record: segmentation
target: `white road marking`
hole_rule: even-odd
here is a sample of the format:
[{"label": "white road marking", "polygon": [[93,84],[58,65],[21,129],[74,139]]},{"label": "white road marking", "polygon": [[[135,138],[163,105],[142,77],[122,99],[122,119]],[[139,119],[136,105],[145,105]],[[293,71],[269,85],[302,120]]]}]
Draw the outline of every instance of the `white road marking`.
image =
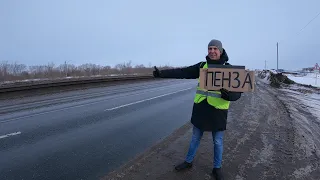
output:
[{"label": "white road marking", "polygon": [[106,111],[110,111],[118,109],[124,107],[136,104],[147,101],[158,98],[169,95],[184,91],[191,89],[193,88],[188,88],[186,89],[185,89],[173,92],[172,93],[168,93],[161,95],[146,99],[142,100],[127,104],[119,106],[112,108],[104,110]]},{"label": "white road marking", "polygon": [[20,130],[19,132],[12,133],[0,136],[0,139],[7,138],[7,137],[21,134]]}]

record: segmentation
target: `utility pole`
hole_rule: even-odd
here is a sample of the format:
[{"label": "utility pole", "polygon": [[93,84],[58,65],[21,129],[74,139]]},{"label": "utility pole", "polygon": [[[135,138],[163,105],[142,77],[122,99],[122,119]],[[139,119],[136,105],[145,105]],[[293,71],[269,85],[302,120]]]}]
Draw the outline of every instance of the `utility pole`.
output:
[{"label": "utility pole", "polygon": [[277,71],[278,69],[278,41],[277,43]]},{"label": "utility pole", "polygon": [[267,69],[266,60],[265,61],[265,71]]}]

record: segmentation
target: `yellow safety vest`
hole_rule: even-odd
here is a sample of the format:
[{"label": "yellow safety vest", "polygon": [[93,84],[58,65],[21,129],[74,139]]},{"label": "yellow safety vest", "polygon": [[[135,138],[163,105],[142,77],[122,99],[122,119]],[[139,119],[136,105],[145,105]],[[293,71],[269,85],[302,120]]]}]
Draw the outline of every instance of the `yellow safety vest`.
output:
[{"label": "yellow safety vest", "polygon": [[[196,93],[194,100],[195,103],[197,104],[201,102],[206,99],[208,103],[209,104],[214,107],[218,109],[229,109],[230,102],[221,98],[221,92],[219,91],[210,91],[203,89],[202,90],[199,86],[200,82],[200,77],[196,79],[198,79],[198,85]],[[201,68],[208,68],[208,64],[207,63]]]}]

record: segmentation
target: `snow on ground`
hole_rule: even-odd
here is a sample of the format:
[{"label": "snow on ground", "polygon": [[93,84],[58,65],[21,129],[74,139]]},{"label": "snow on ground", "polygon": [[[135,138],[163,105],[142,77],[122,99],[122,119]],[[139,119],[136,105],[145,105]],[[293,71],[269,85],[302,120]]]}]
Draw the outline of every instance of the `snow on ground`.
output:
[{"label": "snow on ground", "polygon": [[308,88],[294,86],[287,89],[286,89],[281,90],[285,92],[290,96],[291,96],[295,98],[299,101],[299,103],[303,104],[306,109],[316,118],[319,123],[320,123],[320,92],[317,92]]},{"label": "snow on ground", "polygon": [[303,104],[305,104],[312,114],[317,118],[319,123],[320,123],[320,94],[310,94],[310,95],[303,97],[305,98],[300,98],[300,100],[301,100]]},{"label": "snow on ground", "polygon": [[[279,90],[284,93],[278,94],[278,97],[285,103],[288,110],[298,133],[296,146],[301,149],[306,153],[300,156],[302,159],[306,157],[310,157],[315,155],[320,158],[320,93],[319,89],[304,87],[297,85],[291,85],[287,87]],[[312,166],[313,171],[318,168]]]},{"label": "snow on ground", "polygon": [[277,74],[277,71],[273,69],[269,70],[271,72],[274,74]]},{"label": "snow on ground", "polygon": [[257,73],[259,78],[260,78],[261,82],[265,83],[266,84],[270,84],[270,72],[266,71],[262,71]]},{"label": "snow on ground", "polygon": [[1,87],[3,85],[18,83],[27,82],[25,83],[29,82],[32,82],[47,81],[61,80],[68,79],[73,79],[86,78],[103,77],[115,77],[120,76],[135,75],[139,75],[139,73],[136,73],[132,74],[117,74],[101,75],[85,76],[73,76],[63,77],[51,79],[47,78],[37,79],[27,79],[23,80],[9,81],[0,82]]},{"label": "snow on ground", "polygon": [[313,73],[307,73],[305,76],[301,75],[299,75],[287,74],[287,77],[292,80],[296,82],[297,83],[301,84],[310,85],[316,87],[320,87],[320,74],[318,73],[319,74]]},{"label": "snow on ground", "polygon": [[[299,85],[302,84],[308,84],[315,85],[307,82],[308,79],[312,79],[316,75],[311,73],[304,76],[300,75],[301,76],[288,75],[288,78],[300,84],[285,85],[278,89],[280,91],[275,91],[275,95],[279,98],[286,108],[292,121],[291,121],[294,128],[295,129],[291,132],[294,137],[294,145],[296,150],[297,150],[295,154],[302,163],[305,160],[311,161],[308,166],[301,166],[295,169],[292,175],[294,177],[297,179],[303,179],[311,174],[320,170],[319,158],[320,156],[320,88],[316,88]],[[258,76],[260,77],[259,81],[266,81],[267,73],[265,72],[260,72]],[[300,77],[302,81],[297,81]],[[320,85],[320,76],[318,80]]]},{"label": "snow on ground", "polygon": [[320,156],[320,93],[319,89],[309,88],[294,84],[284,88],[280,89],[281,94],[280,92],[277,96],[285,105],[290,114],[291,119],[296,131],[291,133],[295,134],[295,144],[296,148],[301,150],[302,153],[297,154],[300,160],[313,159],[307,167],[302,166],[296,169],[292,175],[297,179],[301,179],[308,176],[310,174],[315,171],[319,171],[319,166],[318,159]]},{"label": "snow on ground", "polygon": [[268,71],[265,75],[265,76],[262,80],[261,78],[262,82],[263,82],[267,84],[270,84],[270,74]]}]

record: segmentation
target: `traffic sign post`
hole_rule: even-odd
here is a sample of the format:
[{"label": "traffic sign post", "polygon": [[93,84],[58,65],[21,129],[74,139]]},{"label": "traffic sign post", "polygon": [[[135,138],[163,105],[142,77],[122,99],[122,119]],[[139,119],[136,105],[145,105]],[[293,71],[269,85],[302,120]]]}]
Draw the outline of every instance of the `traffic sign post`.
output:
[{"label": "traffic sign post", "polygon": [[320,69],[319,65],[318,64],[317,62],[314,67],[314,71],[316,76],[315,79],[316,77],[315,82],[316,87],[317,86],[317,82],[318,76]]}]

